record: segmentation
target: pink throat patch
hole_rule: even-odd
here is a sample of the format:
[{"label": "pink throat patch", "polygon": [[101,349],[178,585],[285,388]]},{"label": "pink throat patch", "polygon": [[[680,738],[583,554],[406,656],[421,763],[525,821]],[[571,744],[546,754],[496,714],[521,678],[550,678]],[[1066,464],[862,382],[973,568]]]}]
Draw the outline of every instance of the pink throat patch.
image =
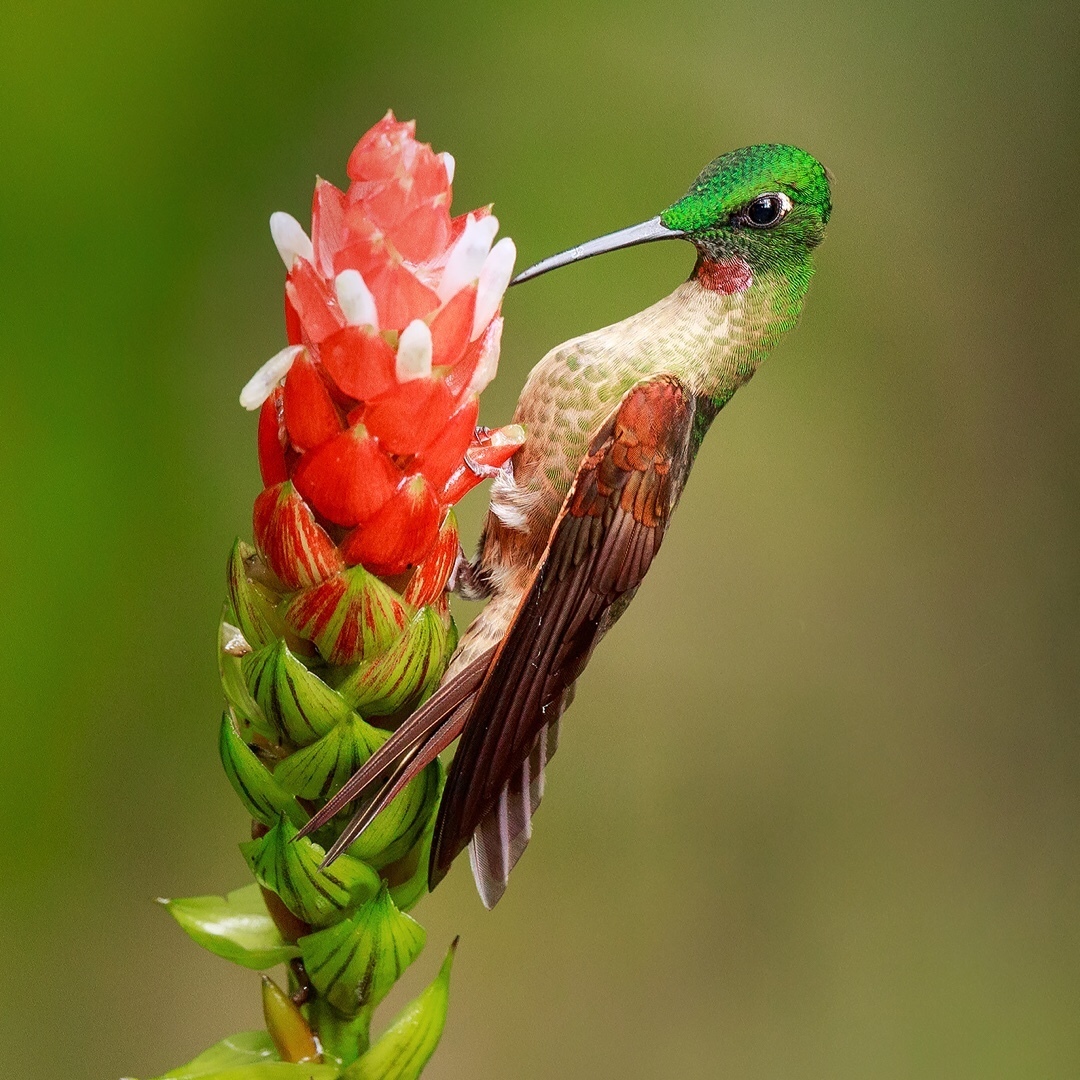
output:
[{"label": "pink throat patch", "polygon": [[729,261],[714,261],[703,259],[699,264],[696,271],[697,280],[705,289],[723,294],[731,294],[745,290],[753,282],[752,273],[748,265],[741,259],[737,258]]}]

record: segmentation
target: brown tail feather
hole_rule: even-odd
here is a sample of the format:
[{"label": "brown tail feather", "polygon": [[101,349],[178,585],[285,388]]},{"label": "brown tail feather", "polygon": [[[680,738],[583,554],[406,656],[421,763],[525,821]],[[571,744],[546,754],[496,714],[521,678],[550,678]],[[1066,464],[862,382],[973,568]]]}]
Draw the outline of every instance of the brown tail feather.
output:
[{"label": "brown tail feather", "polygon": [[494,809],[486,815],[473,835],[469,845],[470,863],[478,892],[486,908],[492,909],[505,892],[510,874],[532,838],[532,819],[543,797],[545,784],[545,767],[557,748],[561,715],[574,694],[572,686],[555,709],[549,709],[555,716],[538,734],[534,747],[524,762],[518,775],[504,787]]},{"label": "brown tail feather", "polygon": [[[411,761],[414,755],[425,750],[432,739],[445,734],[447,718],[455,715],[465,701],[470,701],[484,678],[494,650],[490,649],[484,653],[436,691],[430,699],[407,719],[343,786],[300,830],[299,837],[307,836],[327,823],[349,803],[357,799],[388,769],[408,754]],[[327,855],[327,863],[339,853],[343,845],[338,841]],[[440,745],[439,753],[460,732],[460,722],[456,733]],[[399,791],[398,787],[386,798],[387,802]],[[462,723],[467,710],[461,710]],[[391,791],[384,783],[383,790]],[[401,775],[396,769],[393,776]],[[346,830],[351,829],[356,820]]]},{"label": "brown tail feather", "polygon": [[422,741],[402,753],[395,766],[373,796],[360,807],[327,853],[321,865],[325,868],[363,833],[409,782],[422,772],[460,734],[473,700],[470,696],[436,726],[425,733]]}]

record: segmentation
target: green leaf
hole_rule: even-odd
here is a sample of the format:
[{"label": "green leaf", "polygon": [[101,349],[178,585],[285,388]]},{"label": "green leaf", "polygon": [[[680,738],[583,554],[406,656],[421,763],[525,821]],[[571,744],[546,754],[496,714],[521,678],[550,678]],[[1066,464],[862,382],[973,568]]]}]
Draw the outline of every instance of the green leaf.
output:
[{"label": "green leaf", "polygon": [[235,725],[230,711],[223,714],[219,738],[219,750],[224,770],[239,797],[253,817],[271,827],[283,812],[298,827],[303,825],[308,816],[292,795],[275,778],[241,737]]},{"label": "green leaf", "polygon": [[269,1035],[265,1030],[239,1033],[223,1040],[201,1054],[188,1064],[169,1071],[159,1080],[179,1080],[210,1075],[225,1068],[280,1060]]},{"label": "green leaf", "polygon": [[341,1080],[417,1080],[438,1045],[444,1026],[448,1004],[450,971],[457,943],[455,939],[436,979],[412,1002],[401,1011],[391,1026],[364,1055],[341,1073]]},{"label": "green leaf", "polygon": [[299,956],[299,948],[285,941],[268,911],[258,884],[252,883],[223,896],[204,896],[161,901],[184,931],[198,944],[215,954],[249,969],[262,970]]},{"label": "green leaf", "polygon": [[274,778],[283,789],[305,799],[315,800],[330,798],[388,737],[389,733],[367,724],[354,712],[339,723],[318,741],[297,751],[279,763],[274,772]]},{"label": "green leaf", "polygon": [[280,1061],[269,1034],[263,1030],[238,1034],[223,1040],[200,1055],[186,1065],[171,1070],[156,1080],[333,1080],[341,1073],[338,1065],[289,1064]]},{"label": "green leaf", "polygon": [[345,1015],[354,1015],[363,1007],[380,1003],[402,973],[420,954],[424,946],[425,932],[412,918],[398,910],[384,884],[377,896],[359,908],[354,915],[326,929],[299,939],[298,944],[309,977],[317,990]]},{"label": "green leaf", "polygon": [[250,692],[244,677],[241,655],[228,650],[239,644],[236,639],[238,629],[228,621],[232,614],[227,603],[223,609],[218,631],[218,649],[219,673],[225,697],[238,716],[254,730],[268,739],[277,740],[277,733]]},{"label": "green leaf", "polygon": [[443,672],[450,655],[448,627],[434,606],[429,605],[420,609],[409,623],[403,635],[381,654],[359,666],[346,677],[338,687],[339,693],[354,707],[366,715],[388,715],[419,701],[424,692],[433,689]]},{"label": "green leaf", "polygon": [[347,849],[349,854],[379,869],[396,862],[407,854],[422,834],[437,808],[444,777],[444,767],[437,758],[406,786],[390,804],[373,820],[371,824]]},{"label": "green leaf", "polygon": [[329,732],[336,724],[349,717],[351,710],[338,694],[307,668],[289,649],[284,640],[279,640],[243,658],[243,673],[252,695],[266,716],[290,742],[303,747]]},{"label": "green leaf", "polygon": [[336,1080],[341,1074],[339,1064],[327,1064],[287,1063],[279,1061],[267,1061],[253,1064],[228,1067],[209,1072],[189,1073],[169,1073],[158,1080],[192,1080],[197,1077],[201,1080]]},{"label": "green leaf", "polygon": [[324,849],[307,838],[296,839],[298,830],[283,818],[261,838],[239,844],[241,852],[259,883],[274,892],[297,917],[313,926],[322,927],[338,920],[343,912],[349,911],[375,894],[381,885],[378,876],[370,866],[348,855],[340,855],[325,871],[319,868],[325,854]]},{"label": "green leaf", "polygon": [[274,609],[281,599],[268,588],[249,576],[253,571],[257,572],[262,564],[261,558],[253,547],[237,538],[230,553],[227,569],[227,585],[232,608],[244,637],[256,648],[269,644],[284,635],[284,624]]}]

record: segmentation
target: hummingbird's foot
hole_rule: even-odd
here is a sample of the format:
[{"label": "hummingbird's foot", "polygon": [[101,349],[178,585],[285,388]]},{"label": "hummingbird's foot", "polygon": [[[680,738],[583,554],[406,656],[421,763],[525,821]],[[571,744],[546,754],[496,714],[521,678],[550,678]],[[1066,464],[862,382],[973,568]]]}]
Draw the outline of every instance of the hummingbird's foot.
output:
[{"label": "hummingbird's foot", "polygon": [[483,463],[475,460],[467,451],[464,456],[464,461],[466,465],[475,475],[484,479],[493,479],[498,477],[509,468],[512,476],[512,467],[509,461],[502,465],[497,466]]},{"label": "hummingbird's foot", "polygon": [[478,562],[474,562],[467,557],[460,544],[456,562],[447,582],[447,591],[454,593],[463,599],[473,601],[487,599],[493,592],[490,583],[480,569]]}]

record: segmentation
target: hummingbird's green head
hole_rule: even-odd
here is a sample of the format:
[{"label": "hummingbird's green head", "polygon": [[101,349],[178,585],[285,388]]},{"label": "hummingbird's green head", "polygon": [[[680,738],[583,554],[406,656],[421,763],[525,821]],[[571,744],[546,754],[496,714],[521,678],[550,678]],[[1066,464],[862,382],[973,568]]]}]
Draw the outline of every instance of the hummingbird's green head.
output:
[{"label": "hummingbird's green head", "polygon": [[662,225],[694,243],[702,259],[718,263],[735,258],[745,261],[755,275],[773,270],[794,271],[806,263],[810,252],[822,241],[831,210],[830,183],[825,169],[813,156],[793,146],[774,144],[748,147],[720,156],[704,169],[687,193],[659,216]]},{"label": "hummingbird's green head", "polygon": [[810,253],[823,238],[831,210],[830,181],[825,168],[807,152],[793,146],[770,144],[744,148],[718,157],[705,168],[685,195],[655,218],[586,243],[544,260],[515,277],[515,284],[564,265],[608,251],[663,239],[686,239],[694,244],[699,254],[696,276],[710,287],[727,293],[744,286],[758,276],[781,273],[801,292],[810,276]]}]

